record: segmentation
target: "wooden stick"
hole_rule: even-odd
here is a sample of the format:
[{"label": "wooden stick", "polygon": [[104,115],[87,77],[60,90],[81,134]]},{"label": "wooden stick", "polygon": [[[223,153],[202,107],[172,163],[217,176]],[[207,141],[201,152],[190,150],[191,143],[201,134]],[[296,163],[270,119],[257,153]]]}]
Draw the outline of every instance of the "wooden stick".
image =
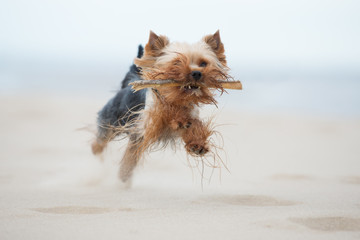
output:
[{"label": "wooden stick", "polygon": [[[183,86],[184,84],[185,83],[173,80],[138,80],[140,81],[135,81],[128,84],[132,86],[132,88],[135,92],[140,90],[142,89],[149,88],[170,87],[179,86]],[[225,89],[229,89],[242,90],[242,85],[240,81],[228,81],[218,80],[219,86]],[[215,86],[209,86],[209,88],[215,88]]]},{"label": "wooden stick", "polygon": [[231,89],[238,90],[242,90],[242,85],[240,81],[228,81],[218,80],[218,83],[219,81],[221,87],[225,89]]}]

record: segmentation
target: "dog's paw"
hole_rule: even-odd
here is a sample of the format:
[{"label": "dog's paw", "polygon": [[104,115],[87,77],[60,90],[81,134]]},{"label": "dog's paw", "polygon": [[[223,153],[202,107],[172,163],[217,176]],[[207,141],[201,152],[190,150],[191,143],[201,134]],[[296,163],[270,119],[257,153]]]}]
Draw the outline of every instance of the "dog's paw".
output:
[{"label": "dog's paw", "polygon": [[188,152],[189,152],[196,155],[202,156],[206,154],[209,150],[208,146],[195,143],[191,143],[186,146]]},{"label": "dog's paw", "polygon": [[92,152],[94,155],[98,155],[102,153],[106,145],[107,144],[102,143],[104,144],[101,144],[96,141],[94,141],[91,146]]},{"label": "dog's paw", "polygon": [[183,121],[185,122],[180,121],[172,120],[170,123],[171,128],[174,130],[183,129],[187,129],[191,127],[192,123],[189,121]]},{"label": "dog's paw", "polygon": [[185,122],[187,123],[181,125],[181,129],[182,128],[186,129],[191,127],[192,123],[188,121],[189,122]]}]

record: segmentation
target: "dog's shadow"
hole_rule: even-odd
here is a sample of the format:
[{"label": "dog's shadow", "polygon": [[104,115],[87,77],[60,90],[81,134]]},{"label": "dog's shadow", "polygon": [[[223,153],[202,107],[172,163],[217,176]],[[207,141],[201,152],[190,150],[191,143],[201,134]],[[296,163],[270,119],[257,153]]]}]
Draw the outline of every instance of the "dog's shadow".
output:
[{"label": "dog's shadow", "polygon": [[288,200],[278,199],[273,197],[261,195],[215,195],[217,196],[212,195],[214,196],[210,196],[202,198],[201,198],[199,202],[204,202],[216,204],[227,204],[231,205],[248,206],[258,207],[275,206],[290,206],[299,204],[300,203]]}]

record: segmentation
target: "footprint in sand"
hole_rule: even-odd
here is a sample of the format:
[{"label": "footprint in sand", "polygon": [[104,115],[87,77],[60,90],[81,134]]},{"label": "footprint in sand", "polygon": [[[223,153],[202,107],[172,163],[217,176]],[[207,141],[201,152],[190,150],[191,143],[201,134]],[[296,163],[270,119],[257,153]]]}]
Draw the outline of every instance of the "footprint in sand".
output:
[{"label": "footprint in sand", "polygon": [[360,176],[348,176],[341,179],[343,180],[340,182],[348,184],[353,184],[360,185]]},{"label": "footprint in sand", "polygon": [[306,175],[296,174],[275,174],[270,177],[271,180],[286,181],[298,181],[309,180],[313,180],[314,178],[310,176]]},{"label": "footprint in sand", "polygon": [[127,212],[132,211],[134,210],[130,208],[125,208],[115,209],[109,208],[91,207],[71,206],[58,206],[60,207],[42,208],[37,208],[31,209],[31,210],[43,213],[56,214],[102,214],[112,212],[123,211]]},{"label": "footprint in sand", "polygon": [[317,218],[289,218],[289,220],[293,222],[307,227],[311,229],[330,232],[339,231],[360,231],[360,218],[338,217],[319,217]]},{"label": "footprint in sand", "polygon": [[210,202],[208,201],[219,203],[223,203],[235,205],[250,206],[258,206],[262,207],[269,206],[289,206],[299,204],[296,202],[286,200],[282,200],[267,196],[255,195],[234,195],[232,196],[221,196],[211,197],[205,200],[205,201]]},{"label": "footprint in sand", "polygon": [[11,183],[12,177],[11,175],[0,175],[0,184],[6,184]]}]

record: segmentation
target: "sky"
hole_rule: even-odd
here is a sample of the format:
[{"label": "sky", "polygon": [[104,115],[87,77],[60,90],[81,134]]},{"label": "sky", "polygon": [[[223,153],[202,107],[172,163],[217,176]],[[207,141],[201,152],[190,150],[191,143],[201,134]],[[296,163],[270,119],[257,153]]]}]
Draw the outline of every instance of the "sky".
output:
[{"label": "sky", "polygon": [[360,1],[352,0],[303,0],[299,1],[279,0],[185,0],[177,1],[151,0],[122,1],[116,0],[2,0],[0,6],[0,93],[31,89],[51,89],[57,92],[73,94],[83,92],[91,92],[94,96],[105,92],[111,95],[117,90],[120,82],[136,55],[138,44],[146,44],[150,30],[169,37],[170,41],[191,42],[199,41],[204,35],[215,33],[219,29],[225,47],[228,64],[235,79],[243,81],[244,90],[239,94],[231,94],[222,97],[221,100],[237,107],[243,106],[249,109],[265,109],[269,112],[284,108],[336,114],[355,114],[360,116],[360,61]]},{"label": "sky", "polygon": [[229,59],[240,65],[271,67],[292,67],[300,65],[306,68],[342,68],[354,70],[360,65],[360,13],[360,2],[348,0],[319,0],[285,1],[279,0],[269,1],[251,0],[241,1],[229,0],[221,1],[199,0],[166,1],[158,0],[117,1],[107,0],[96,1],[86,0],[32,0],[6,0],[1,2],[0,13],[0,53],[3,60],[38,59],[48,61],[100,62],[105,61],[112,62],[125,61],[135,55],[137,44],[147,42],[149,30],[169,36],[170,40],[193,42],[198,41],[202,36],[213,33],[219,28]]}]

